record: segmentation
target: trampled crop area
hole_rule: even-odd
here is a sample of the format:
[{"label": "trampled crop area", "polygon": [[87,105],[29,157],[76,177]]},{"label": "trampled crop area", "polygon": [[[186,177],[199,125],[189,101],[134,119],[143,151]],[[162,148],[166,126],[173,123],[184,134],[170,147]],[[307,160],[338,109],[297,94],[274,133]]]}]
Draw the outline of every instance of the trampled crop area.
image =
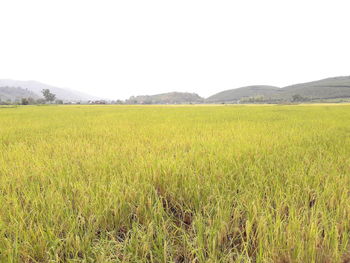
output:
[{"label": "trampled crop area", "polygon": [[350,262],[350,252],[350,105],[230,106],[75,106],[32,106],[12,108],[0,108],[0,262],[278,262]]}]

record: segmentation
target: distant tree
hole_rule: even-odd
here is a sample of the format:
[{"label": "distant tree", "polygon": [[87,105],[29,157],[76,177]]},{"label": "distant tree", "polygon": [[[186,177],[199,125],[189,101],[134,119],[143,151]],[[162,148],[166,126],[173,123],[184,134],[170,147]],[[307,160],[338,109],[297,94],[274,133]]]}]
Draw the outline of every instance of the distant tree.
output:
[{"label": "distant tree", "polygon": [[58,99],[58,100],[55,101],[56,104],[63,104],[63,100]]},{"label": "distant tree", "polygon": [[304,99],[300,94],[296,94],[292,96],[292,102],[299,102],[304,101]]},{"label": "distant tree", "polygon": [[123,104],[125,103],[121,100],[118,100],[114,103],[117,104]]},{"label": "distant tree", "polygon": [[40,98],[36,100],[36,104],[44,104],[46,102],[45,99],[41,98]]},{"label": "distant tree", "polygon": [[36,100],[31,97],[29,97],[28,100],[29,105],[33,105],[36,104]]},{"label": "distant tree", "polygon": [[243,98],[238,102],[240,103],[264,103],[266,101],[264,96],[260,95],[256,95],[258,96],[255,96]]},{"label": "distant tree", "polygon": [[51,92],[49,89],[44,89],[43,88],[42,93],[44,97],[46,102],[52,102],[56,99],[56,95],[52,93]]},{"label": "distant tree", "polygon": [[29,100],[26,98],[22,98],[21,101],[21,105],[28,105],[29,104]]}]

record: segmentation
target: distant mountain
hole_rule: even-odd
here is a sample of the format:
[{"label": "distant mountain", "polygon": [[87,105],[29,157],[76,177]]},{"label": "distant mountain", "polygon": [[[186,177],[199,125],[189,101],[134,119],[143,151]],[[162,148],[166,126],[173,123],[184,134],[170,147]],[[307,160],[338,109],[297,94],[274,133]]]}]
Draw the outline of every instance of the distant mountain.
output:
[{"label": "distant mountain", "polygon": [[257,96],[263,96],[267,98],[271,98],[273,97],[275,93],[279,92],[281,89],[277,87],[264,85],[256,85],[254,86],[248,86],[240,88],[223,91],[211,96],[206,99],[206,102],[236,102],[242,99],[243,98],[247,98]]},{"label": "distant mountain", "polygon": [[196,103],[200,103],[204,101],[204,99],[197,94],[193,93],[179,92],[169,92],[171,93],[167,93],[152,95],[148,95],[134,96],[130,97],[130,99],[126,101],[126,103],[135,104],[181,104]]},{"label": "distant mountain", "polygon": [[345,76],[343,77],[339,77],[329,78],[311,82],[297,84],[281,88],[270,86],[250,86],[234,89],[223,91],[209,97],[204,101],[211,103],[218,103],[246,101],[254,102],[254,98],[259,98],[258,102],[277,102],[292,101],[295,96],[296,96],[305,101],[311,101],[329,99],[333,99],[350,98],[350,76]]},{"label": "distant mountain", "polygon": [[[324,79],[305,83],[297,84],[281,88],[273,86],[261,85],[250,86],[222,91],[205,99],[195,93],[179,92],[174,92],[152,95],[133,96],[124,102],[131,104],[179,104],[202,103],[275,103],[295,101],[314,101],[340,99],[350,99],[350,76],[343,76]],[[41,90],[46,89],[50,89],[52,93],[56,94],[56,98],[66,101],[87,101],[89,100],[96,101],[101,99],[75,90],[59,88],[34,81],[20,81],[4,79],[0,81],[0,100],[5,101],[9,100],[14,101],[18,101],[24,98],[31,98],[35,99],[42,98]]]},{"label": "distant mountain", "polygon": [[6,102],[7,101],[19,101],[23,98],[31,98],[36,99],[40,98],[38,95],[33,92],[29,90],[18,87],[9,87],[3,86],[5,87],[0,86],[0,101]]},{"label": "distant mountain", "polygon": [[337,77],[324,79],[316,81],[299,84],[288,86],[283,88],[283,98],[290,99],[293,95],[298,94],[305,98],[314,99],[321,99],[346,98],[350,98],[350,76],[346,76],[342,77]]},{"label": "distant mountain", "polygon": [[80,92],[73,90],[60,88],[45,84],[35,81],[20,81],[7,79],[3,79],[1,80],[0,81],[0,87],[21,88],[30,91],[38,97],[42,97],[41,90],[44,89],[49,89],[52,93],[56,94],[56,98],[59,99],[66,101],[83,101],[99,99],[99,98]]}]

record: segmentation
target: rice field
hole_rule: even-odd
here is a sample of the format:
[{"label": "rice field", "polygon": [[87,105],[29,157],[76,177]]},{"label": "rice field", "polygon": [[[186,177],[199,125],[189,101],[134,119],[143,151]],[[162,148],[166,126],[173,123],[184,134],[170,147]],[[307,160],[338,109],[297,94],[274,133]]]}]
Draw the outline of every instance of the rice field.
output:
[{"label": "rice field", "polygon": [[23,106],[15,108],[0,108],[0,262],[198,262],[350,262],[350,105],[320,105],[220,106],[67,106]]}]

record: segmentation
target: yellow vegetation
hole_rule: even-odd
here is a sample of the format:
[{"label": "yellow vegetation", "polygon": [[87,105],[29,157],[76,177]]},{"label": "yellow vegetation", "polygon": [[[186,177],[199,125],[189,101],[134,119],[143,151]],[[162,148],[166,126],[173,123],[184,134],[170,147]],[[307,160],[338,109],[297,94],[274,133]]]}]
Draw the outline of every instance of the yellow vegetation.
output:
[{"label": "yellow vegetation", "polygon": [[344,262],[349,254],[350,207],[350,105],[232,106],[190,106],[186,107],[148,106],[78,106],[31,106],[0,109],[0,262]]}]

